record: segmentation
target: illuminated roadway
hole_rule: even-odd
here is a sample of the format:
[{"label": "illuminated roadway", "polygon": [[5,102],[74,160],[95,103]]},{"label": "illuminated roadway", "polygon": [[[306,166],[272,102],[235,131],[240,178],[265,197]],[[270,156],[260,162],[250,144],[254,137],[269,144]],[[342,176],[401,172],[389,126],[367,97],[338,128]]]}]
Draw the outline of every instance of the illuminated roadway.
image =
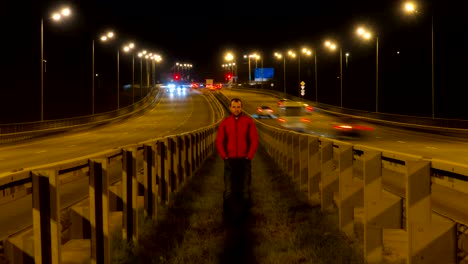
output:
[{"label": "illuminated roadway", "polygon": [[150,109],[143,114],[86,131],[67,133],[52,137],[42,138],[24,143],[17,143],[7,146],[0,146],[0,173],[25,168],[66,160],[91,154],[164,136],[177,134],[197,129],[214,123],[212,110],[206,99],[197,91],[186,90],[186,93],[167,93]]},{"label": "illuminated roadway", "polygon": [[[455,138],[405,130],[360,122],[360,124],[375,128],[373,131],[364,131],[361,137],[337,138],[339,140],[351,143],[377,148],[384,150],[422,156],[428,159],[437,159],[464,164],[468,164],[468,142]],[[255,114],[257,106],[266,105],[271,107],[276,110],[279,98],[265,94],[258,94],[236,90],[225,89],[224,93],[228,98],[239,97],[246,103],[244,109],[251,114]],[[333,133],[332,124],[337,123],[338,119],[332,116],[317,112],[314,112],[305,116],[311,120],[309,124],[308,132],[319,136],[334,137],[336,133]],[[259,120],[273,126],[279,127],[277,119],[266,119],[264,118]]]},{"label": "illuminated roadway", "polygon": [[[25,168],[81,157],[110,149],[145,141],[163,136],[172,135],[194,130],[214,123],[214,118],[212,109],[205,98],[197,90],[186,94],[173,94],[165,93],[157,103],[143,115],[136,116],[114,123],[85,131],[69,133],[6,146],[0,146],[0,173]],[[393,151],[449,161],[468,165],[468,143],[457,139],[426,134],[373,125],[368,125],[376,128],[363,137],[348,139],[340,139],[348,142]],[[13,233],[21,227],[31,226],[32,221],[31,194],[13,202],[1,205],[2,217],[0,217],[0,238]],[[229,98],[240,97],[244,102],[244,108],[248,113],[255,114],[256,107],[262,105],[268,105],[276,109],[278,98],[273,96],[230,90],[226,89],[222,92]],[[86,177],[70,184],[64,184],[61,188],[61,202],[63,208],[86,194],[88,181]],[[336,122],[335,118],[316,112],[306,116],[311,119],[309,131],[314,132],[318,135],[330,134],[330,128],[332,123]],[[277,119],[262,119],[261,121],[278,127]]]},{"label": "illuminated roadway", "polygon": [[[212,107],[207,100],[199,91],[184,93],[164,93],[156,104],[143,114],[85,131],[65,133],[58,136],[46,137],[23,143],[17,143],[6,146],[0,146],[0,173],[10,171],[29,168],[50,163],[62,161],[90,155],[107,150],[146,141],[151,139],[195,130],[212,124],[216,121]],[[0,240],[22,229],[32,225],[32,195],[28,195],[14,201],[0,205]],[[83,177],[70,183],[61,185],[60,193],[61,207],[63,208],[85,197],[88,192],[88,177]]]}]

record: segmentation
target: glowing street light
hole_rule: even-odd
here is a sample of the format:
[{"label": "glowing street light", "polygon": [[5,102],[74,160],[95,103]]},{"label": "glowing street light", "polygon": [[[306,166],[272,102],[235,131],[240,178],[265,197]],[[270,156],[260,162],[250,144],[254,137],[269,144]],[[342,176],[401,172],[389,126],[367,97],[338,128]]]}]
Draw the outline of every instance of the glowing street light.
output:
[{"label": "glowing street light", "polygon": [[[143,66],[142,62],[143,58],[147,59],[148,57],[147,51],[145,50],[140,51],[137,55],[140,59],[140,97],[142,97],[143,77]],[[146,63],[148,62],[145,59]]]},{"label": "glowing street light", "polygon": [[235,61],[235,57],[231,52],[227,52],[224,58],[228,63],[227,65],[230,69],[231,73],[235,76],[237,76],[237,72],[235,72],[236,68],[234,68],[236,65]]},{"label": "glowing street light", "polygon": [[[44,63],[46,63],[46,60],[44,58],[44,20],[45,19],[41,18],[40,27],[40,42],[41,72],[40,78],[41,96],[41,115],[40,120],[43,121],[44,119],[44,86]],[[53,13],[51,17],[51,19],[55,21],[59,21],[68,17],[71,16],[71,12],[70,8],[66,7],[64,7],[58,11]]]},{"label": "glowing street light", "polygon": [[286,63],[286,57],[281,54],[281,53],[276,52],[275,51],[274,56],[279,59],[283,59],[283,93],[286,94],[286,77],[285,72],[286,66],[285,61]]},{"label": "glowing street light", "polygon": [[[435,92],[434,75],[435,77],[434,70],[434,20],[432,14],[431,17],[431,82],[432,104],[432,118],[435,118]],[[418,12],[417,6],[415,2],[411,1],[407,1],[403,3],[403,9],[404,13],[411,14],[417,14]]]},{"label": "glowing street light", "polygon": [[[95,59],[94,38],[92,41],[92,115],[96,114],[95,113],[95,75],[96,77],[95,70]],[[103,42],[113,38],[114,37],[114,33],[112,31],[108,31],[108,32],[100,36],[100,40]]]},{"label": "glowing street light", "polygon": [[244,55],[244,58],[247,58],[248,60],[249,77],[249,83],[250,83],[252,79],[251,78],[251,64],[250,60],[251,58],[255,58],[256,60],[257,61],[259,57],[260,56],[255,53],[254,54]]},{"label": "glowing street light", "polygon": [[[342,64],[342,48],[340,47],[340,85],[340,106],[343,107],[343,83]],[[332,51],[336,50],[337,46],[336,43],[329,41],[325,41],[324,45],[330,50]]]},{"label": "glowing street light", "polygon": [[[132,52],[132,103],[134,103],[135,92],[134,89],[134,53]],[[124,52],[128,53],[129,52],[133,50],[135,47],[134,43],[129,43],[129,44],[123,47]]]},{"label": "glowing street light", "polygon": [[[376,42],[376,101],[376,110],[374,111],[378,112],[378,72],[378,60],[379,54],[378,50],[379,46],[379,40],[378,36],[375,36]],[[365,40],[369,40],[373,38],[372,33],[365,28],[364,27],[360,27],[356,30],[356,34],[360,37]]]},{"label": "glowing street light", "polygon": [[288,56],[293,57],[291,58],[296,58],[297,55],[298,61],[298,83],[299,95],[300,97],[301,90],[300,86],[301,81],[300,76],[300,66],[301,60],[300,62],[301,56],[301,54],[303,54],[307,56],[310,56],[312,53],[312,51],[306,48],[302,48],[299,53],[295,54],[297,53],[293,50],[289,50],[288,52]]}]

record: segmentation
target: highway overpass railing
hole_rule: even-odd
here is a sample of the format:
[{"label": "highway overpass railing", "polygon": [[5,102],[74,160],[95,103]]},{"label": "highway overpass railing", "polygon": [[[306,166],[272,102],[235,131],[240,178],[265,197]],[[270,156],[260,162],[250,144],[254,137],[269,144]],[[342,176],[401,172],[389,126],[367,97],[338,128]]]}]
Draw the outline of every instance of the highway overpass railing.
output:
[{"label": "highway overpass railing", "polygon": [[278,91],[266,89],[258,89],[243,87],[237,87],[233,88],[227,88],[229,89],[241,91],[241,90],[267,94],[282,98],[298,101],[303,101],[319,109],[319,111],[332,115],[344,117],[350,117],[370,123],[391,127],[396,127],[400,129],[406,129],[421,132],[446,136],[457,137],[461,139],[468,140],[468,120],[450,119],[424,117],[400,115],[351,109],[310,101]]},{"label": "highway overpass railing", "polygon": [[[388,263],[389,259],[399,263],[468,263],[468,165],[455,163],[448,161],[432,159],[344,142],[278,128],[257,121],[261,144],[279,167],[297,183],[297,190],[307,194],[311,205],[320,206],[322,212],[336,215],[339,229],[351,239],[357,239],[363,244],[363,255],[367,263]],[[228,99],[224,94],[218,96],[227,105]]]},{"label": "highway overpass railing", "polygon": [[[312,205],[320,206],[322,212],[335,215],[339,229],[351,239],[362,241],[364,257],[368,263],[383,263],[386,258],[392,257],[401,259],[408,263],[465,263],[468,259],[468,165],[450,162],[379,149],[276,128],[257,121],[261,145],[286,175],[296,182],[297,190],[306,193]],[[160,138],[73,160],[0,175],[0,185],[13,187],[13,183],[31,184],[33,227],[9,235],[2,240],[4,253],[15,263],[22,263],[24,259],[34,259],[49,262],[68,257],[68,252],[84,244],[90,258],[100,263],[109,263],[109,237],[112,230],[121,230],[122,237],[131,242],[138,239],[138,229],[139,209],[144,216],[153,217],[157,212],[154,206],[159,202],[170,203],[171,198],[192,175],[208,155],[214,154],[214,142],[218,123],[189,133]],[[89,197],[69,204],[61,204],[60,190],[64,187],[67,180],[74,177],[85,180]],[[220,92],[214,92],[215,97],[226,107],[229,99]],[[110,180],[113,174],[119,176],[117,180]]]},{"label": "highway overpass railing", "polygon": [[[0,257],[11,263],[66,263],[74,262],[111,263],[111,236],[117,232],[125,242],[134,243],[138,240],[139,228],[143,219],[157,219],[157,205],[162,203],[170,206],[175,195],[202,165],[205,159],[214,153],[215,147],[214,143],[220,120],[226,115],[221,105],[210,93],[208,98],[214,106],[214,124],[194,131],[155,139],[97,153],[93,155],[22,170],[0,174],[0,202],[5,203],[26,196],[31,200],[32,225],[27,225],[0,235]],[[66,193],[67,189],[81,184],[85,187],[81,189],[82,195]]]},{"label": "highway overpass railing", "polygon": [[156,86],[141,100],[133,104],[116,110],[103,113],[99,113],[94,115],[76,117],[64,119],[39,121],[33,122],[10,124],[0,124],[0,144],[16,142],[41,136],[54,134],[75,129],[83,129],[103,124],[117,119],[124,118],[144,110],[149,106],[158,101],[161,95],[159,86]]}]

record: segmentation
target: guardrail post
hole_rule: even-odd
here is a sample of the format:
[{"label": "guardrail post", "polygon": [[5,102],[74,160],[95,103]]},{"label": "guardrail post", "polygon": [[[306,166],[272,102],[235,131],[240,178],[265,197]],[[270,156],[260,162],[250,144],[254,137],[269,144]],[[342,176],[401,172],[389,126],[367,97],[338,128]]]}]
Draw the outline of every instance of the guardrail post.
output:
[{"label": "guardrail post", "polygon": [[109,224],[109,182],[107,170],[107,159],[98,159],[94,160],[90,160],[89,164],[90,168],[89,181],[89,193],[90,215],[91,237],[91,263],[110,263]]},{"label": "guardrail post", "polygon": [[145,218],[149,217],[153,219],[153,220],[157,219],[157,204],[158,200],[157,195],[156,170],[155,144],[145,144],[143,152],[144,156],[144,166],[143,175],[144,178],[143,183],[145,192],[144,195],[144,214]]},{"label": "guardrail post", "polygon": [[363,183],[359,181],[354,181],[353,174],[353,148],[351,144],[339,143],[338,156],[338,180],[339,184],[338,199],[338,209],[339,227],[348,237],[353,238],[354,236],[354,211],[355,207],[363,207]]},{"label": "guardrail post", "polygon": [[186,155],[185,140],[184,142],[185,137],[184,135],[180,135],[178,136],[177,137],[177,147],[179,152],[178,157],[179,157],[178,172],[179,177],[182,184],[183,185],[185,184],[187,179],[185,165],[186,167]]},{"label": "guardrail post", "polygon": [[407,161],[407,176],[406,201],[407,219],[408,241],[408,259],[407,263],[456,263],[456,232],[455,223],[447,219],[438,216],[432,213],[431,200],[430,161]]},{"label": "guardrail post", "polygon": [[333,170],[333,145],[331,140],[321,139],[321,201],[321,211],[329,211],[333,209],[333,198],[334,192],[338,192],[338,179],[337,175]]},{"label": "guardrail post", "polygon": [[156,156],[158,173],[157,179],[158,187],[158,191],[161,202],[166,203],[167,203],[168,199],[168,190],[166,176],[166,163],[167,149],[164,140],[160,140],[156,142],[157,148],[157,158]]},{"label": "guardrail post", "polygon": [[[309,164],[308,163],[309,159],[308,152],[308,138],[309,136],[304,134],[300,134],[298,139],[299,149],[299,189],[301,190],[305,187],[304,191],[308,192],[308,169]],[[306,194],[309,195],[308,193]]]},{"label": "guardrail post", "polygon": [[57,264],[61,263],[61,237],[60,214],[60,199],[58,187],[59,183],[58,174],[56,170],[47,170],[43,171],[32,172],[33,206],[34,257],[35,263],[40,264],[42,263],[47,264]]},{"label": "guardrail post", "polygon": [[200,145],[200,139],[199,132],[195,132],[193,136],[194,136],[194,140],[195,154],[195,168],[198,169],[200,165],[201,152]]},{"label": "guardrail post", "polygon": [[287,148],[287,155],[286,160],[287,158],[287,164],[286,171],[287,175],[291,177],[291,179],[293,179],[294,173],[293,169],[294,169],[293,165],[294,165],[293,155],[294,151],[293,140],[293,132],[289,132],[286,136],[287,136],[286,140]]},{"label": "guardrail post", "polygon": [[289,132],[285,131],[282,131],[280,137],[281,145],[280,143],[281,148],[280,153],[281,151],[280,158],[281,156],[279,163],[283,169],[286,174],[287,174],[288,158],[288,146],[287,139]]},{"label": "guardrail post", "polygon": [[168,137],[167,136],[164,140],[164,145],[166,146],[166,150],[164,162],[165,185],[167,188],[166,197],[166,201],[170,203],[172,199],[171,195],[173,195],[174,189],[174,183],[173,162],[173,148],[172,139]]},{"label": "guardrail post", "polygon": [[201,136],[202,152],[202,162],[206,159],[208,152],[208,146],[207,142],[208,138],[208,134],[206,130],[204,130],[200,132]]},{"label": "guardrail post", "polygon": [[364,197],[364,217],[363,221],[364,229],[364,257],[368,264],[379,264],[383,262],[383,228],[401,229],[402,207],[400,198],[389,194],[384,195],[383,185],[381,152],[377,151],[364,149],[364,154],[362,155],[363,165]]},{"label": "guardrail post", "polygon": [[193,170],[192,171],[193,153],[193,149],[191,140],[191,136],[188,134],[186,134],[182,137],[184,137],[185,151],[185,164],[184,166],[186,178],[191,178]]},{"label": "guardrail post", "polygon": [[136,160],[137,150],[134,148],[132,148],[127,150],[123,149],[122,172],[122,190],[123,212],[123,217],[122,238],[127,241],[136,243],[138,240],[138,210],[137,206],[138,184],[136,172]]},{"label": "guardrail post", "polygon": [[320,157],[319,144],[318,137],[312,136],[307,136],[308,158],[308,163],[307,171],[308,177],[308,195],[310,203],[314,205],[320,204],[320,191],[319,187],[321,176],[321,170]]},{"label": "guardrail post", "polygon": [[179,172],[180,158],[180,154],[178,141],[178,137],[176,136],[171,136],[168,141],[170,153],[170,160],[171,167],[170,165],[171,171],[170,175],[171,179],[170,185],[171,187],[171,192],[175,193],[179,191],[180,186],[181,182],[181,176]]},{"label": "guardrail post", "polygon": [[293,181],[298,182],[298,188],[300,191],[300,185],[301,181],[300,174],[300,156],[301,158],[300,137],[301,135],[298,133],[293,133],[291,134],[292,146],[292,174]]}]

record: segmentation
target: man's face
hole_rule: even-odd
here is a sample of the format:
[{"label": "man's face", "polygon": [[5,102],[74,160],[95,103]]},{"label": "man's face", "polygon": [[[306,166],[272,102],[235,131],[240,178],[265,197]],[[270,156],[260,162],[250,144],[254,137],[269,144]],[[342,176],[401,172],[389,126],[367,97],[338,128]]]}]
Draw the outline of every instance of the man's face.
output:
[{"label": "man's face", "polygon": [[241,102],[237,102],[233,101],[230,106],[230,110],[233,115],[237,117],[238,116],[241,114],[242,110]]}]

